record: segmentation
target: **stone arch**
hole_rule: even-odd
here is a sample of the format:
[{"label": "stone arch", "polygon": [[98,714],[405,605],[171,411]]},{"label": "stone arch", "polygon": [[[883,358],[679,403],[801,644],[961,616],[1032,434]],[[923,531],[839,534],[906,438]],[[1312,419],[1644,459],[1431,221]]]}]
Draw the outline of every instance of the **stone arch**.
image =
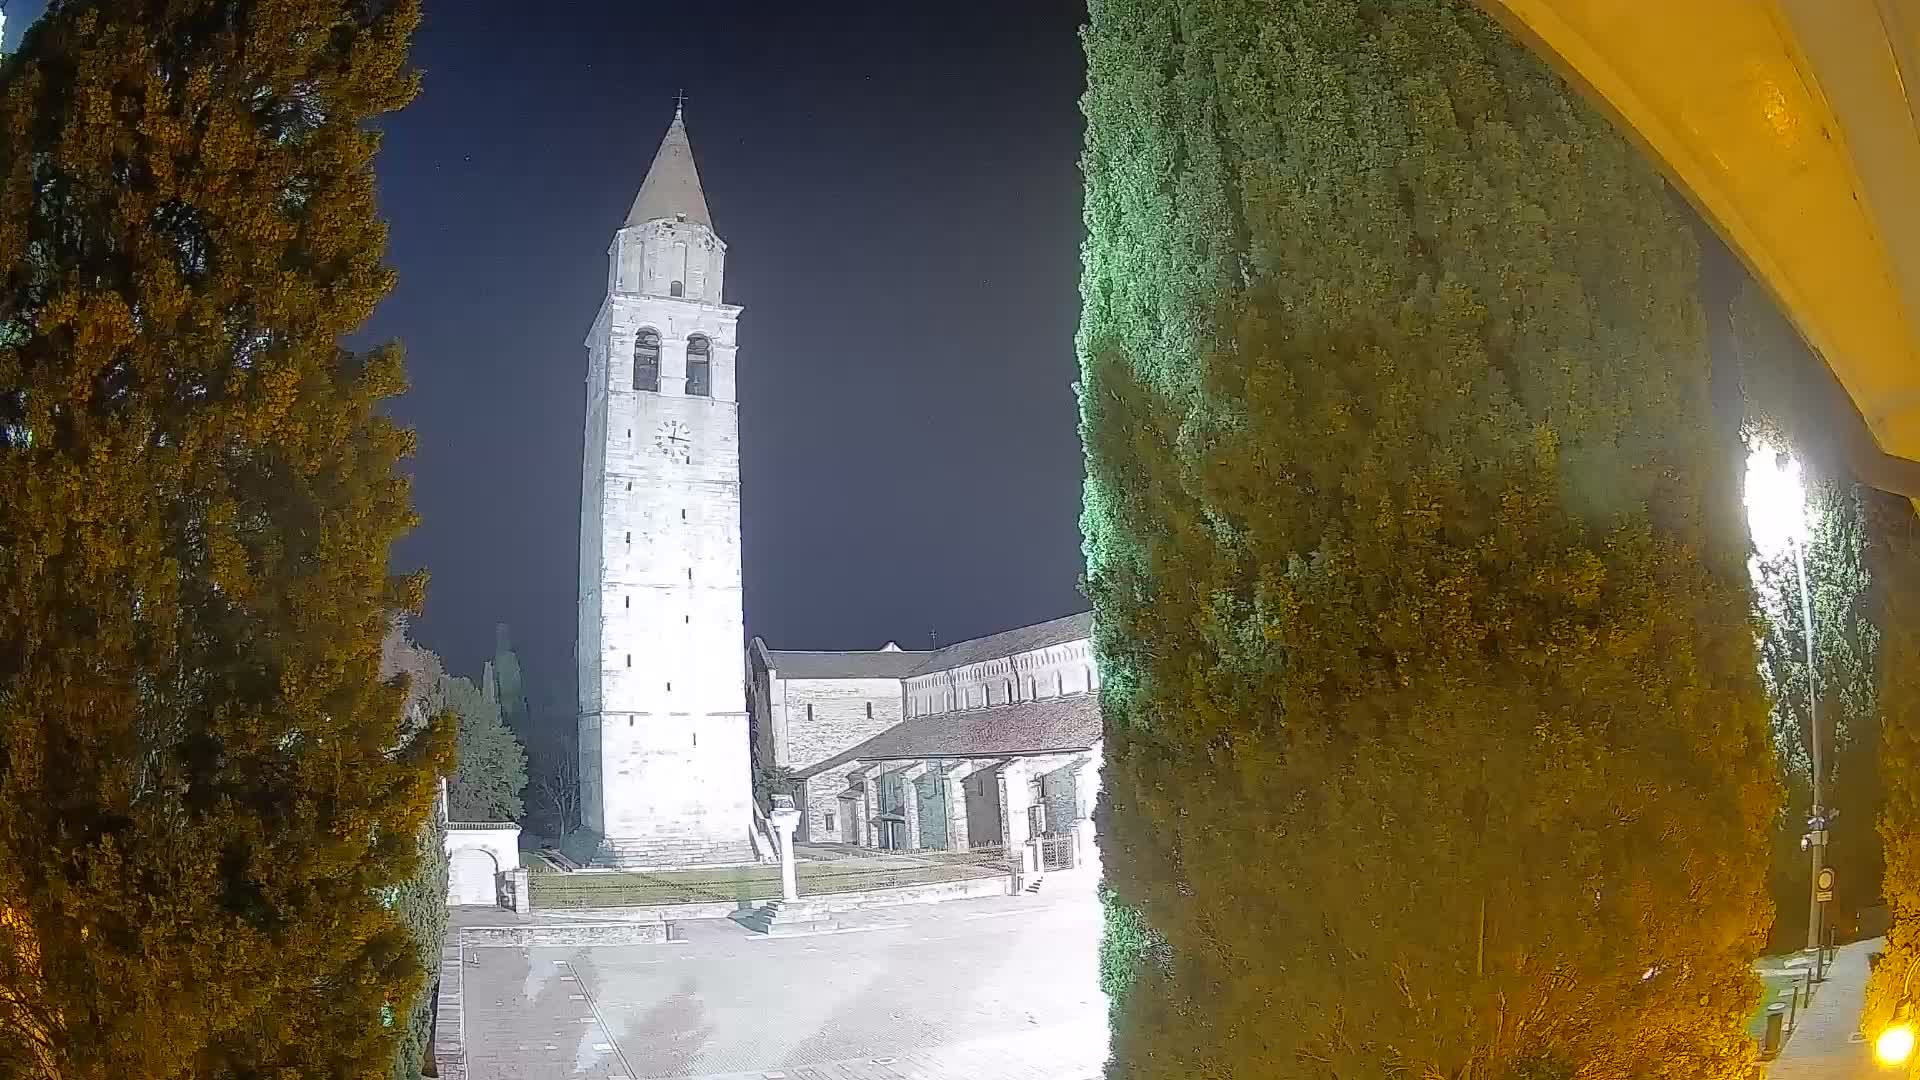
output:
[{"label": "stone arch", "polygon": [[498,875],[501,869],[495,855],[485,847],[463,846],[455,849],[451,855],[449,869],[449,906],[495,906],[498,902]]}]

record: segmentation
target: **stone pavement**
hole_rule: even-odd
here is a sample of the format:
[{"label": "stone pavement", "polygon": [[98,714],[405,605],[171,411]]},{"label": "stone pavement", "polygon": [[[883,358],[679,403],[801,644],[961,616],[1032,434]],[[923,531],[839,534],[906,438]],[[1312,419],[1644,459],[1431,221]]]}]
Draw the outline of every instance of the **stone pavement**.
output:
[{"label": "stone pavement", "polygon": [[1106,1002],[1097,985],[1098,904],[1087,889],[851,913],[832,933],[769,939],[722,921],[685,923],[685,939],[650,945],[468,949],[464,970],[464,1023],[470,1080],[521,1080],[527,1078],[771,1080],[1093,1080],[1106,1057]]},{"label": "stone pavement", "polygon": [[1839,947],[1827,975],[1779,1056],[1766,1066],[1767,1080],[1866,1080],[1883,1074],[1873,1059],[1871,1043],[1858,1032],[1867,978],[1869,954],[1884,948],[1884,939],[1877,938]]}]

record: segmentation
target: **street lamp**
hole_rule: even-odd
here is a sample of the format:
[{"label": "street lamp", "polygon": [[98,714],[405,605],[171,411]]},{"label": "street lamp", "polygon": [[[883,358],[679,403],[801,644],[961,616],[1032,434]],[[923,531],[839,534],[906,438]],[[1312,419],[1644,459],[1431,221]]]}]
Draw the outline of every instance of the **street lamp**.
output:
[{"label": "street lamp", "polygon": [[1875,1041],[1874,1048],[1875,1056],[1882,1065],[1895,1066],[1905,1063],[1911,1056],[1915,1047],[1916,1037],[1910,1013],[1907,995],[1914,971],[1920,966],[1920,962],[1910,962],[1899,996],[1899,1002],[1894,1022],[1882,1031]]},{"label": "street lamp", "polygon": [[1831,816],[1823,805],[1822,751],[1820,738],[1814,616],[1804,550],[1809,537],[1806,516],[1805,489],[1801,482],[1799,465],[1783,453],[1776,455],[1775,467],[1781,483],[1796,494],[1784,523],[1784,538],[1794,561],[1799,588],[1806,650],[1808,736],[1811,770],[1811,803],[1807,834],[1802,845],[1810,854],[1812,880],[1809,899],[1808,946],[1816,951],[1815,965],[1817,977],[1824,966],[1823,939],[1825,907],[1818,878],[1826,864],[1827,826]]}]

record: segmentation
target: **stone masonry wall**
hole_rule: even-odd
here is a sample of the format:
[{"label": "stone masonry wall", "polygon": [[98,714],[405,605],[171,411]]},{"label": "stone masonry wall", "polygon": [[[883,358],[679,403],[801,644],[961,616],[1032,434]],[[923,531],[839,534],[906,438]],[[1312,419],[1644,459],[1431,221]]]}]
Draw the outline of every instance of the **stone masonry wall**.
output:
[{"label": "stone masonry wall", "polygon": [[[776,669],[772,705],[775,742],[785,752],[781,762],[798,771],[842,752],[902,721],[901,681],[892,679],[780,679]],[[850,765],[810,778],[806,786],[805,805],[797,836],[817,842],[838,842],[842,833],[837,819],[833,830],[825,828],[825,814],[832,810],[838,818],[837,795],[846,788],[846,775],[854,766]]]},{"label": "stone masonry wall", "polygon": [[786,756],[782,763],[801,770],[844,751],[900,722],[903,718],[900,681],[892,679],[783,679],[784,693],[780,703],[784,710]]},{"label": "stone masonry wall", "polygon": [[[706,862],[750,858],[751,775],[745,702],[740,534],[740,481],[735,369],[736,308],[718,303],[718,246],[703,225],[654,223],[625,230],[616,239],[614,258],[642,243],[649,257],[680,259],[685,250],[715,257],[712,281],[696,275],[685,298],[655,295],[652,269],[642,284],[614,272],[614,286],[589,334],[591,422],[583,478],[580,656],[583,751],[585,815],[622,862]],[[660,334],[659,392],[634,390],[634,344],[644,329]],[[686,394],[687,341],[698,333],[711,342],[711,395]],[[665,452],[684,446],[688,461]]]},{"label": "stone masonry wall", "polygon": [[927,673],[906,680],[903,688],[909,717],[1083,693],[1099,687],[1099,673],[1090,640],[1080,639],[1038,650]]},{"label": "stone masonry wall", "polygon": [[[800,839],[813,842],[840,842],[846,829],[842,819],[844,813],[837,798],[847,787],[848,775],[860,767],[857,763],[849,763],[808,778],[806,784],[805,807],[796,834]],[[826,828],[825,817],[831,811],[835,816],[834,828]]]}]

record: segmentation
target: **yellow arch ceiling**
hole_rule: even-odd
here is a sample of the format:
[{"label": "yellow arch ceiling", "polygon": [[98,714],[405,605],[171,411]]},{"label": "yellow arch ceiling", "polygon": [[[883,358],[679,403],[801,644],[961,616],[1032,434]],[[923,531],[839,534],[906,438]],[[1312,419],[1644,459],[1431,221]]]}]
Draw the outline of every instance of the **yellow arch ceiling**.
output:
[{"label": "yellow arch ceiling", "polygon": [[1920,499],[1920,290],[1920,0],[1480,0],[1483,6],[1586,92],[1647,149],[1774,295],[1864,417],[1872,442],[1855,428],[1849,455],[1864,480]]}]

